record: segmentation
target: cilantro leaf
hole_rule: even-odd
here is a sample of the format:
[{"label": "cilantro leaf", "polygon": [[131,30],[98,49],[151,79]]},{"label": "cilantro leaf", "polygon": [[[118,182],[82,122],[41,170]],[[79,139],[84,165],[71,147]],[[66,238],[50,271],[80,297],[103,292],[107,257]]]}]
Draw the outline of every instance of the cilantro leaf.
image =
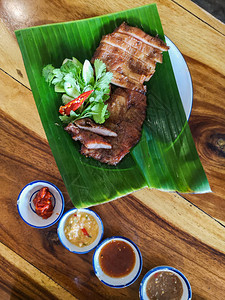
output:
[{"label": "cilantro leaf", "polygon": [[96,77],[96,81],[103,75],[106,73],[106,66],[101,60],[97,59],[94,62],[95,73]]},{"label": "cilantro leaf", "polygon": [[60,120],[64,123],[68,123],[67,124],[75,120],[79,117],[79,114],[78,114],[73,111],[71,111],[70,114],[70,116],[65,115],[59,116]]},{"label": "cilantro leaf", "polygon": [[97,88],[104,89],[108,87],[110,83],[113,76],[114,75],[110,72],[108,72],[106,73],[100,77],[98,81],[96,81],[95,88]]},{"label": "cilantro leaf", "polygon": [[93,118],[95,122],[101,124],[105,122],[105,116],[107,109],[107,105],[106,105],[103,103],[98,103],[94,105],[91,110],[93,115]]}]

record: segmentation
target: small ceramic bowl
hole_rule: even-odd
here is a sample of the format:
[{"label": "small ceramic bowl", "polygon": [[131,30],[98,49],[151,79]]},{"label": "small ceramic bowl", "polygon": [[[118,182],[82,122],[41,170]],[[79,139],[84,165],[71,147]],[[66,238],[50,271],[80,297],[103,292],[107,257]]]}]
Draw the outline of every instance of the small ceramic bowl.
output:
[{"label": "small ceramic bowl", "polygon": [[[20,216],[25,223],[35,228],[42,229],[49,227],[56,223],[61,217],[63,213],[64,209],[64,199],[62,194],[60,190],[53,184],[47,181],[34,181],[27,184],[21,191],[18,197],[17,202],[17,208]],[[53,211],[52,215],[48,218],[44,219],[36,214],[34,205],[33,200],[39,191],[42,187],[48,187],[50,192],[52,196]]]},{"label": "small ceramic bowl", "polygon": [[190,284],[186,277],[178,270],[172,267],[168,266],[161,266],[154,268],[147,272],[144,277],[140,285],[139,292],[139,296],[141,300],[148,300],[149,298],[147,297],[146,290],[146,286],[148,281],[155,273],[164,271],[174,273],[180,280],[182,284],[183,290],[183,292],[181,300],[190,300],[192,296],[192,293]]},{"label": "small ceramic bowl", "polygon": [[[84,209],[86,208],[79,209],[75,208],[68,211],[64,214],[59,223],[57,231],[59,239],[63,246],[68,250],[74,253],[79,254],[84,254],[89,252],[95,248],[99,243],[102,238],[104,231],[104,229],[102,221],[98,215],[98,214],[93,211],[89,209]],[[94,217],[99,227],[99,230],[97,238],[95,239],[93,243],[87,246],[81,247],[79,247],[71,243],[66,237],[64,231],[64,229],[67,218],[77,212],[78,210],[81,212],[85,212],[89,214]]]},{"label": "small ceramic bowl", "polygon": [[[143,263],[142,260],[142,256],[136,244],[127,238],[119,236],[115,236],[105,240],[97,247],[93,256],[93,267],[96,275],[99,279],[101,282],[110,287],[115,288],[124,288],[130,285],[136,281],[139,276],[141,272]],[[101,268],[100,264],[99,263],[99,256],[102,248],[108,243],[112,241],[116,241],[117,240],[123,241],[125,242],[131,246],[135,254],[136,261],[133,270],[127,275],[126,276],[117,278],[106,275]]]}]

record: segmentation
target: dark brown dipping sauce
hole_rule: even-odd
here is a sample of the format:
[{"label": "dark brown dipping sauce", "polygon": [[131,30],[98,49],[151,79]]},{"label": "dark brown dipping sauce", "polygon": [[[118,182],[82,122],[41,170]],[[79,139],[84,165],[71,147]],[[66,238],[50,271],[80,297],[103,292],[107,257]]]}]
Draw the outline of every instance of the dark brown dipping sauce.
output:
[{"label": "dark brown dipping sauce", "polygon": [[127,243],[123,241],[117,240],[108,243],[102,248],[99,256],[99,260],[100,266],[104,273],[109,276],[112,277],[122,277],[127,275],[133,270],[135,263],[135,255],[134,251],[131,246]]},{"label": "dark brown dipping sauce", "polygon": [[164,271],[165,272],[159,272],[152,275],[148,281],[146,287],[146,291],[147,295],[150,300],[181,300],[182,295],[183,293],[183,289],[182,284],[179,278],[173,273]]}]

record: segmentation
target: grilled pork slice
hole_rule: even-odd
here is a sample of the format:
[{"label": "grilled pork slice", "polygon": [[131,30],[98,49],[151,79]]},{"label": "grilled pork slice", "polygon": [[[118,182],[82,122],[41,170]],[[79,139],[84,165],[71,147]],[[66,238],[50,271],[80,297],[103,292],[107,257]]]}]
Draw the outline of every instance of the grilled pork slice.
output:
[{"label": "grilled pork slice", "polygon": [[[115,73],[119,73],[126,77],[131,78],[129,79],[136,84],[137,86],[143,83],[149,75],[153,73],[153,69],[147,70],[147,69],[143,64],[141,61],[135,60],[125,52],[115,47],[106,44],[106,46],[105,46],[101,44],[100,45],[96,51],[92,61],[96,58],[100,57],[103,62],[105,62],[108,71],[110,71],[114,74]],[[112,78],[112,83],[114,83],[113,80]],[[128,85],[127,88],[129,88]],[[142,70],[141,72],[139,71]]]},{"label": "grilled pork slice", "polygon": [[116,37],[113,33],[108,35],[107,35],[102,39],[101,43],[102,45],[107,44],[108,46],[115,47],[132,56],[136,59],[140,60],[143,63],[148,65],[152,67],[153,68],[155,68],[155,63],[154,58],[147,56],[142,52],[136,49],[129,44],[125,42],[124,42],[123,38],[117,35]]},{"label": "grilled pork slice", "polygon": [[99,55],[104,55],[104,53],[108,53],[106,55],[109,57],[113,56],[114,57],[110,60],[115,63],[115,58],[117,63],[120,63],[120,65],[126,65],[129,70],[130,73],[135,73],[140,75],[142,74],[147,75],[153,71],[154,71],[156,66],[156,62],[152,59],[147,61],[148,62],[142,60],[138,58],[134,55],[129,53],[130,52],[125,51],[119,47],[116,47],[106,43],[101,42],[99,47],[100,48],[96,49],[100,51]]},{"label": "grilled pork slice", "polygon": [[114,32],[109,36],[112,36],[118,40],[121,41],[123,41],[123,47],[126,52],[125,46],[126,48],[126,45],[129,45],[145,55],[145,56],[153,59],[157,62],[162,63],[162,51],[159,49],[153,47],[145,43],[141,42],[137,39],[133,37],[123,33],[119,32]]},{"label": "grilled pork slice", "polygon": [[118,86],[138,91],[144,93],[143,85],[144,81],[149,81],[155,71],[156,63],[158,62],[162,62],[162,51],[166,51],[169,47],[161,40],[159,38],[150,36],[138,28],[129,26],[125,23],[122,23],[114,32],[103,37],[98,48],[96,50],[92,59],[92,64],[97,57],[106,64],[107,70],[113,73],[112,83]]},{"label": "grilled pork slice", "polygon": [[79,141],[88,149],[111,149],[112,147],[110,143],[105,139],[101,136],[97,134],[90,132],[91,131],[81,129],[76,126],[72,123],[71,123],[66,127],[64,128],[67,132],[71,134],[73,140],[78,141]]},{"label": "grilled pork slice", "polygon": [[124,75],[118,72],[113,72],[113,77],[111,81],[114,85],[124,88],[125,86],[125,88],[139,92],[143,94],[146,92],[146,86],[145,86],[142,84],[133,79],[128,77],[129,76],[124,76]]},{"label": "grilled pork slice", "polygon": [[113,32],[118,32],[126,34],[135,38],[149,45],[162,51],[167,51],[169,48],[162,40],[156,37],[153,37],[147,34],[139,28],[135,27],[131,27],[124,22]]},{"label": "grilled pork slice", "polygon": [[81,119],[74,122],[75,124],[78,128],[92,132],[102,136],[109,136],[116,137],[117,135],[118,134],[109,129],[104,126],[96,124],[95,122],[88,118],[83,118],[85,119]]},{"label": "grilled pork slice", "polygon": [[112,149],[107,150],[103,149],[88,149],[83,145],[80,152],[86,156],[91,157],[101,162],[109,164],[114,165],[118,164],[121,160],[139,140],[141,136],[141,131],[143,122],[145,118],[146,112],[146,96],[142,94],[135,91],[130,90],[121,88],[117,88],[114,92],[111,97],[108,101],[108,109],[110,112],[110,118],[105,122],[105,126],[110,129],[117,133],[117,137],[106,137],[107,141],[112,145]]}]

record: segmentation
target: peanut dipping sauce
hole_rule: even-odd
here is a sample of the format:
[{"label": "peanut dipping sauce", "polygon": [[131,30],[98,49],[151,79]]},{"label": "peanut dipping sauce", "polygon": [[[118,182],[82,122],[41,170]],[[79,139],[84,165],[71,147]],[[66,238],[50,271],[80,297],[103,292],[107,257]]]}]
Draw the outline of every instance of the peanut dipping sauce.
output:
[{"label": "peanut dipping sauce", "polygon": [[99,263],[102,270],[108,276],[117,278],[125,276],[129,274],[133,269],[135,265],[136,259],[134,251],[131,246],[127,243],[123,241],[119,240],[112,240],[104,246],[103,247],[100,252],[99,257]]},{"label": "peanut dipping sauce", "polygon": [[183,287],[181,282],[179,278],[174,273],[165,271],[161,271],[161,272],[154,273],[149,279],[146,286],[146,293],[149,299],[152,300],[181,300],[183,292]]},{"label": "peanut dipping sauce", "polygon": [[64,228],[64,232],[67,239],[73,244],[79,247],[82,247],[87,246],[93,243],[96,239],[98,235],[99,231],[99,227],[97,222],[93,216],[85,212],[81,212],[78,210],[77,212],[69,216],[66,221]]}]

